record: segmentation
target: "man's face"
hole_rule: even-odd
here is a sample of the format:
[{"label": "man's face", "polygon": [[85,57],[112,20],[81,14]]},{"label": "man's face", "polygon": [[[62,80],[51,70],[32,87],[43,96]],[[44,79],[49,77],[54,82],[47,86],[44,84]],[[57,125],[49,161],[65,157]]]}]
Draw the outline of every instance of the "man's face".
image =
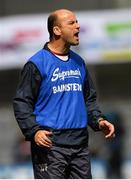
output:
[{"label": "man's face", "polygon": [[62,15],[58,17],[59,26],[61,34],[60,36],[63,41],[64,42],[69,45],[78,45],[79,43],[79,33],[80,27],[78,22],[75,16],[72,12],[68,11],[70,12],[64,12],[60,14]]}]

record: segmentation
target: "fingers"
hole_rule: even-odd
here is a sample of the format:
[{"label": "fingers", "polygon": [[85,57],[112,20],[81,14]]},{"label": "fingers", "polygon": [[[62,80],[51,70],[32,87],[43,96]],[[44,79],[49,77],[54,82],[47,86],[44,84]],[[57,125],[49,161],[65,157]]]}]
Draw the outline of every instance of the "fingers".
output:
[{"label": "fingers", "polygon": [[52,135],[52,132],[45,130],[41,130],[37,131],[34,137],[34,139],[37,145],[40,146],[51,147],[52,146],[52,142],[49,138],[50,135]]},{"label": "fingers", "polygon": [[52,142],[46,137],[45,137],[43,138],[42,138],[37,141],[37,145],[41,146],[50,147],[52,146]]},{"label": "fingers", "polygon": [[112,134],[109,133],[109,134],[104,137],[107,138],[115,138],[115,134],[114,133]]},{"label": "fingers", "polygon": [[99,124],[101,129],[105,135],[105,138],[114,138],[115,136],[115,130],[114,125],[109,122],[105,120],[103,122],[102,120]]},{"label": "fingers", "polygon": [[107,127],[108,125],[108,134],[106,134],[105,138],[114,138],[115,136],[115,132],[114,134],[115,130],[114,125],[112,125],[112,124],[108,122]]}]

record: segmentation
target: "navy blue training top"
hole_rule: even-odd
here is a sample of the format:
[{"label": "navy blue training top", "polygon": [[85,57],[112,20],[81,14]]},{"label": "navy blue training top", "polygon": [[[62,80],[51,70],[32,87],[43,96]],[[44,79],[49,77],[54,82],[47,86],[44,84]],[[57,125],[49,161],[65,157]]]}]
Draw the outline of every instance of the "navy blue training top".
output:
[{"label": "navy blue training top", "polygon": [[51,139],[53,143],[61,145],[68,145],[70,146],[88,144],[88,133],[87,126],[89,125],[93,130],[97,131],[101,130],[99,128],[98,119],[103,116],[103,115],[98,106],[97,101],[96,91],[93,84],[92,80],[90,76],[83,60],[79,55],[70,50],[69,53],[69,57],[68,61],[63,61],[54,55],[48,48],[47,43],[46,43],[43,49],[39,51],[29,59],[29,60],[25,65],[22,70],[20,79],[13,102],[14,111],[16,119],[26,139],[32,141],[34,138],[35,133],[39,130],[44,129],[51,130],[53,133]]}]

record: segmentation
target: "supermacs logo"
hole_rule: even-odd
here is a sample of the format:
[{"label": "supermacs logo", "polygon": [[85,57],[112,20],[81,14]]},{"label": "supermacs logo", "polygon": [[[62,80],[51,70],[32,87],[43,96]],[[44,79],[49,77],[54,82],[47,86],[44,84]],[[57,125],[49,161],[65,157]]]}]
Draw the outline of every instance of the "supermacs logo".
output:
[{"label": "supermacs logo", "polygon": [[81,74],[79,69],[74,70],[62,71],[61,72],[59,68],[56,68],[53,73],[51,80],[53,82],[59,79],[62,80],[64,80],[66,78],[78,78],[82,75]]},{"label": "supermacs logo", "polygon": [[[57,80],[65,80],[67,78],[80,78],[81,76],[81,74],[79,68],[75,70],[62,71],[61,72],[59,68],[56,68],[53,73],[51,80],[53,82]],[[75,83],[75,82],[63,84],[63,83],[62,81],[59,85],[55,86],[52,87],[53,92],[54,94],[59,93],[73,91],[80,91],[78,92],[82,91],[82,85],[79,81],[79,83]]]}]

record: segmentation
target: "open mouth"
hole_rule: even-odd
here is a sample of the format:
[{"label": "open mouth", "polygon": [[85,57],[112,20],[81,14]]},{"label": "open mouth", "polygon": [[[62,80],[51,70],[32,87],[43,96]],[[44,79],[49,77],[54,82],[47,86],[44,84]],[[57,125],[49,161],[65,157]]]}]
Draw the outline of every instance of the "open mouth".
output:
[{"label": "open mouth", "polygon": [[79,36],[79,32],[77,32],[73,35],[78,38]]}]

